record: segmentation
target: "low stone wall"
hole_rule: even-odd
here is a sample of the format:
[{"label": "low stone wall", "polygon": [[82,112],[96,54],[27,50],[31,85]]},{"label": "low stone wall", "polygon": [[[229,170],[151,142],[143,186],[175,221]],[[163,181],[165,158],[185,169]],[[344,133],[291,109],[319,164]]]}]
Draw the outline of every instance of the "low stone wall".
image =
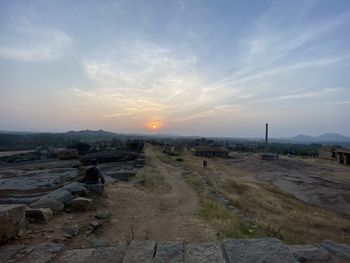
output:
[{"label": "low stone wall", "polygon": [[106,263],[110,262],[121,263],[166,263],[249,263],[262,262],[277,263],[310,262],[345,262],[350,262],[350,245],[339,244],[326,240],[317,245],[304,245],[292,246],[286,245],[278,239],[268,237],[266,238],[244,240],[232,239],[219,242],[194,243],[186,244],[180,241],[131,241],[130,244],[123,244],[114,246],[66,250],[63,245],[53,243],[30,245],[17,245],[0,247],[0,263],[7,262],[31,262],[44,263],[53,262],[58,263],[79,262],[90,263],[102,262]]}]

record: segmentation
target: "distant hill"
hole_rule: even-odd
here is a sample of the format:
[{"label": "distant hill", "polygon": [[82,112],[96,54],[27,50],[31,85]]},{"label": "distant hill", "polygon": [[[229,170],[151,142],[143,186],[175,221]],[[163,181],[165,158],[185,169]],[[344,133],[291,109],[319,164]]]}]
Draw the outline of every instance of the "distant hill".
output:
[{"label": "distant hill", "polygon": [[73,131],[69,131],[64,134],[71,137],[106,137],[115,136],[118,134],[111,132],[105,131],[101,129],[99,130],[90,130],[86,129],[88,130]]},{"label": "distant hill", "polygon": [[290,141],[299,142],[304,142],[309,143],[318,142],[322,143],[323,142],[350,142],[350,137],[347,137],[341,134],[335,133],[326,133],[319,136],[311,137],[313,136],[305,135],[302,134],[289,138]]}]

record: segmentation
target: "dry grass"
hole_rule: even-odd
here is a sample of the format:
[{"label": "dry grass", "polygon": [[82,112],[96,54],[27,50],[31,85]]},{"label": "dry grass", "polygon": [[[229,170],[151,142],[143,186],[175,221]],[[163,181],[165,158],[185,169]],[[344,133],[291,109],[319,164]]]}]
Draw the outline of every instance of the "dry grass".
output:
[{"label": "dry grass", "polygon": [[145,180],[145,186],[137,186],[139,189],[157,193],[165,193],[170,191],[171,187],[167,182],[164,177],[155,167],[151,166],[145,166],[144,168],[140,169],[137,175],[134,179],[135,180]]},{"label": "dry grass", "polygon": [[[252,219],[254,223],[266,231],[269,235],[278,237],[290,244],[314,243],[325,239],[329,239],[339,242],[350,243],[350,217],[337,212],[317,207],[303,202],[286,193],[282,192],[276,187],[271,184],[261,182],[255,179],[255,175],[250,173],[245,170],[238,170],[230,165],[227,161],[220,159],[210,159],[208,168],[202,168],[202,163],[203,159],[195,157],[189,153],[183,156],[184,162],[175,162],[193,173],[197,173],[209,180],[211,184],[229,199],[234,205],[238,207]],[[198,186],[201,180],[194,181]]]}]

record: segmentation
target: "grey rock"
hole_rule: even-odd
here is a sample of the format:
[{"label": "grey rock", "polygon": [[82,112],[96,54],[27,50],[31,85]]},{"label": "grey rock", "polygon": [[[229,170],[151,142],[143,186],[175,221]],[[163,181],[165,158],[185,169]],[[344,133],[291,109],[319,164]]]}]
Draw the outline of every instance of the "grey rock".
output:
[{"label": "grey rock", "polygon": [[23,248],[18,251],[18,252],[11,256],[12,257],[4,262],[8,263],[15,263],[19,262],[28,263],[47,263],[52,261],[63,248],[63,245],[54,243],[43,243],[41,244],[31,245]]},{"label": "grey rock", "polygon": [[106,219],[108,216],[107,212],[102,211],[98,211],[95,216],[96,219]]},{"label": "grey rock", "polygon": [[26,246],[22,244],[18,245],[10,245],[0,246],[0,255],[1,255],[0,259],[0,263],[6,262],[6,261],[10,259],[21,250]]},{"label": "grey rock", "polygon": [[63,210],[64,208],[64,204],[56,199],[44,197],[30,204],[29,203],[29,207],[36,208],[47,208],[51,209],[54,213],[57,213]]},{"label": "grey rock", "polygon": [[62,188],[70,192],[71,194],[76,195],[82,196],[86,196],[88,191],[86,187],[85,188],[85,184],[77,182],[73,182],[69,184]]},{"label": "grey rock", "polygon": [[149,263],[153,262],[153,257],[155,250],[155,245],[156,245],[155,241],[145,240],[147,241],[131,241],[131,242],[127,247],[123,261],[123,263],[138,263],[140,262],[145,263]]},{"label": "grey rock", "polygon": [[62,227],[62,230],[64,234],[64,236],[70,238],[78,235],[79,233],[79,229],[77,225],[73,225],[67,224]]},{"label": "grey rock", "polygon": [[76,211],[87,211],[91,209],[93,200],[88,198],[82,197],[78,197],[71,201],[71,208]]},{"label": "grey rock", "polygon": [[25,215],[27,219],[31,222],[38,223],[46,223],[51,219],[53,218],[53,213],[51,209],[49,208],[27,208],[25,211]]},{"label": "grey rock", "polygon": [[58,258],[57,263],[72,263],[70,262],[79,263],[95,263],[99,262],[108,263],[122,263],[123,258],[126,248],[124,245],[118,245],[120,246],[110,247],[91,248],[87,249],[77,249],[65,251],[62,255]]},{"label": "grey rock", "polygon": [[120,171],[108,173],[108,176],[113,177],[111,178],[118,179],[120,181],[129,181],[129,178],[135,176],[135,172],[131,171],[128,171],[122,170]]},{"label": "grey rock", "polygon": [[3,243],[17,235],[25,224],[25,210],[26,206],[24,205],[0,205],[0,243]]},{"label": "grey rock", "polygon": [[99,194],[103,194],[104,190],[104,185],[102,184],[85,184],[86,188],[91,191]]},{"label": "grey rock", "polygon": [[185,250],[185,262],[188,263],[213,263],[211,262],[220,263],[225,263],[220,243],[216,242],[209,242],[205,243],[195,243],[186,245]]},{"label": "grey rock", "polygon": [[346,244],[336,243],[330,240],[324,240],[320,242],[320,244],[321,246],[332,253],[336,254],[338,256],[348,259],[350,259],[350,245],[348,244]]},{"label": "grey rock", "polygon": [[93,239],[91,240],[90,241],[91,247],[97,248],[102,247],[107,247],[109,246],[107,241],[102,239]]},{"label": "grey rock", "polygon": [[154,263],[183,263],[184,261],[184,246],[183,242],[177,241],[173,241],[175,242],[158,242],[157,244],[156,255],[155,253]]},{"label": "grey rock", "polygon": [[320,261],[326,261],[330,259],[330,253],[326,250],[321,247],[316,246],[312,245],[292,245],[288,246],[289,251],[293,254],[293,255],[299,262]]},{"label": "grey rock", "polygon": [[254,262],[259,263],[296,263],[298,262],[289,250],[279,239],[267,237],[268,238],[264,238],[245,240],[227,240],[223,241],[224,251],[229,263],[250,263]]},{"label": "grey rock", "polygon": [[74,196],[68,191],[64,189],[60,188],[50,193],[47,197],[50,198],[56,199],[58,201],[64,204],[65,205],[69,204],[74,198]]}]

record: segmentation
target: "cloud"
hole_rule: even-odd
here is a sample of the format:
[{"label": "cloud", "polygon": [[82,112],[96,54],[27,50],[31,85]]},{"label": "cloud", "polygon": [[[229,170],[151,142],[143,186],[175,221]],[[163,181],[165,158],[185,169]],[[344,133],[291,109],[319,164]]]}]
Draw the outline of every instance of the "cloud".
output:
[{"label": "cloud", "polygon": [[72,43],[72,39],[65,33],[59,30],[43,26],[42,26],[25,23],[12,27],[9,33],[4,33],[0,38],[0,58],[27,61],[42,61],[55,59],[65,54],[65,53]]}]

